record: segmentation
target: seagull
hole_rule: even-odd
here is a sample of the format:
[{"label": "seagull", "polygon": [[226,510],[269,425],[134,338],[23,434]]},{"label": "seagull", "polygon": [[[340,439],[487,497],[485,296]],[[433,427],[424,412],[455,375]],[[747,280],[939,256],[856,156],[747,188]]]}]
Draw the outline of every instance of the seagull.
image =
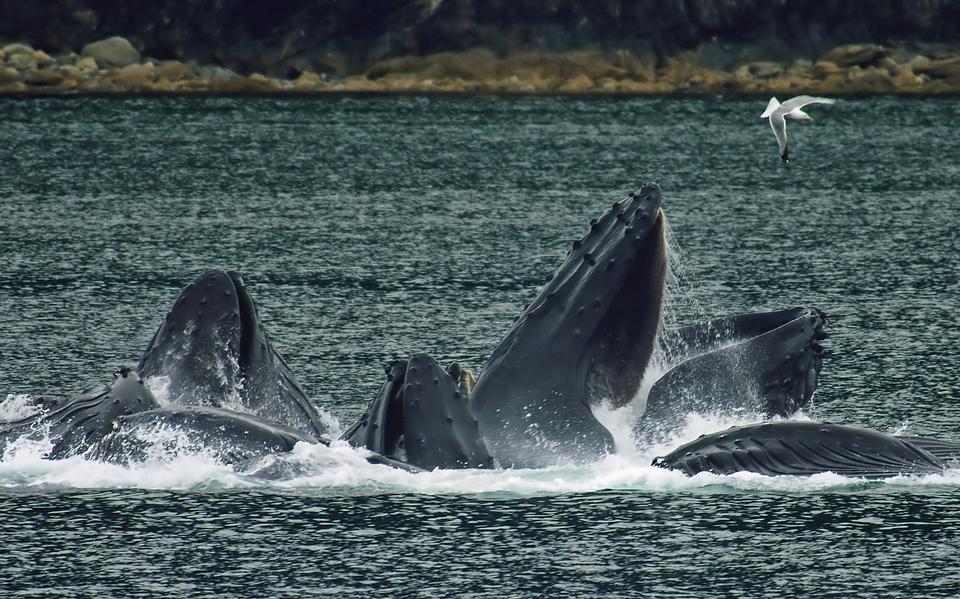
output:
[{"label": "seagull", "polygon": [[784,163],[789,163],[788,147],[785,121],[785,117],[808,122],[814,119],[801,109],[810,104],[835,104],[835,99],[802,95],[791,98],[782,104],[775,97],[771,98],[765,111],[761,114],[761,118],[768,118],[778,143],[780,156]]}]

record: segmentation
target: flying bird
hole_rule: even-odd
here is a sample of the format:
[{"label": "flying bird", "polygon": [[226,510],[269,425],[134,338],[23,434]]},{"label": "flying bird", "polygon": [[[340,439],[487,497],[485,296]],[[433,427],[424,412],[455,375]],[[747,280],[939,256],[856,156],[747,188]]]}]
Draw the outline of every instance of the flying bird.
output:
[{"label": "flying bird", "polygon": [[810,104],[835,104],[835,99],[801,95],[792,98],[781,104],[775,96],[771,98],[765,111],[761,114],[761,118],[769,118],[769,122],[777,140],[779,148],[779,154],[784,163],[789,163],[789,154],[786,130],[785,118],[809,122],[814,119],[801,109]]}]

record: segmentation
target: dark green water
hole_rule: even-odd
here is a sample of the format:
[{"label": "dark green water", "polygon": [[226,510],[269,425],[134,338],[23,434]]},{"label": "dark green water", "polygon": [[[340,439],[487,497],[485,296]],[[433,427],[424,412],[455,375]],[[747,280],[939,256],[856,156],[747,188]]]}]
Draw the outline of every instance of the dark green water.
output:
[{"label": "dark green water", "polygon": [[[348,426],[379,387],[382,362],[421,350],[477,368],[595,214],[650,179],[662,184],[674,246],[681,254],[681,293],[671,308],[679,320],[807,303],[827,311],[831,338],[811,416],[875,428],[960,438],[960,159],[951,124],[960,118],[960,99],[855,98],[812,110],[813,124],[790,124],[792,164],[784,168],[762,112],[767,99],[696,99],[341,97],[316,99],[0,99],[0,395],[76,391],[107,381],[117,365],[136,361],[179,289],[208,267],[241,270],[274,341],[315,402]],[[251,482],[202,459],[160,463],[134,470],[73,460],[51,464],[26,450],[0,464],[0,592],[5,596],[283,596],[325,595],[511,596],[955,596],[960,586],[960,473],[871,484],[828,476],[797,480],[747,476],[686,478],[648,467],[651,448],[637,448],[592,467],[512,472],[441,472],[413,475],[368,465],[347,450],[305,450],[299,459],[305,476],[282,483]],[[732,423],[721,416],[692,421],[687,438]]]}]

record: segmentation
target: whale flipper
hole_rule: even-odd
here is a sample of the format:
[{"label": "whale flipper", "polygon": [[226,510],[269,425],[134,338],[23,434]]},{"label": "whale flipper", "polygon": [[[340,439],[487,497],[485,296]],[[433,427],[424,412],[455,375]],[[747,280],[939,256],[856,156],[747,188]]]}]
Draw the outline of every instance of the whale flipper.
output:
[{"label": "whale flipper", "polygon": [[788,416],[808,404],[816,387],[822,360],[822,342],[826,318],[818,309],[798,307],[774,312],[742,314],[683,327],[668,337],[666,359],[677,364],[654,383],[648,395],[643,413],[636,426],[637,437],[648,441],[661,440],[680,429],[688,413],[764,412],[769,415]]},{"label": "whale flipper", "polygon": [[35,438],[47,435],[52,443],[51,451],[45,456],[51,459],[60,459],[83,453],[113,430],[118,418],[159,407],[159,404],[136,371],[123,367],[116,373],[114,382],[97,391],[82,394],[68,400],[57,403],[55,409],[37,414],[22,420],[0,425],[0,438],[8,442],[23,436]]},{"label": "whale flipper", "polygon": [[660,187],[652,183],[619,202],[591,225],[591,231],[574,245],[568,257],[498,345],[481,372],[469,400],[491,454],[504,467],[539,467],[564,462],[595,461],[614,448],[612,436],[595,418],[591,409],[603,401],[622,406],[635,394],[653,350],[666,273],[666,256]]},{"label": "whale flipper", "polygon": [[388,458],[428,470],[436,468],[490,468],[493,462],[480,435],[478,423],[469,411],[466,398],[459,391],[458,383],[429,355],[417,354],[408,361],[395,361],[387,367],[387,379],[376,398],[359,421],[341,437],[356,447],[364,447]]},{"label": "whale flipper", "polygon": [[960,466],[960,442],[923,437],[907,436],[898,436],[897,438],[920,448],[948,464],[951,468]]},{"label": "whale flipper", "polygon": [[874,479],[905,475],[922,475],[942,473],[946,467],[941,459],[905,439],[858,427],[816,422],[774,422],[737,427],[703,436],[674,450],[666,456],[656,458],[652,464],[663,468],[679,470],[689,475],[705,472],[728,474],[739,472],[753,472],[765,475],[809,475],[830,472],[845,476]]},{"label": "whale flipper", "polygon": [[283,359],[273,347],[256,311],[255,305],[238,274],[212,270],[199,277],[182,291],[140,360],[138,370],[144,377],[165,376],[169,378],[169,402],[185,405],[231,408],[317,436],[323,435],[328,430],[321,416],[310,401]]}]

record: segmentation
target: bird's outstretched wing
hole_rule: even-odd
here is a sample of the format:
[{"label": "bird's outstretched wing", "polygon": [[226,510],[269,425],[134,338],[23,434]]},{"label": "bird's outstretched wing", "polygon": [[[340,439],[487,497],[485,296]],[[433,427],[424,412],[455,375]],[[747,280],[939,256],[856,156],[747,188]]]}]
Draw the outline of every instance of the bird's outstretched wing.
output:
[{"label": "bird's outstretched wing", "polygon": [[778,143],[780,156],[784,161],[788,161],[788,150],[786,128],[785,119],[782,113],[778,111],[769,117],[770,124]]},{"label": "bird's outstretched wing", "polygon": [[791,112],[797,109],[802,108],[807,105],[816,103],[823,104],[833,104],[836,102],[834,99],[802,95],[788,99],[778,107],[777,112],[784,114]]}]

